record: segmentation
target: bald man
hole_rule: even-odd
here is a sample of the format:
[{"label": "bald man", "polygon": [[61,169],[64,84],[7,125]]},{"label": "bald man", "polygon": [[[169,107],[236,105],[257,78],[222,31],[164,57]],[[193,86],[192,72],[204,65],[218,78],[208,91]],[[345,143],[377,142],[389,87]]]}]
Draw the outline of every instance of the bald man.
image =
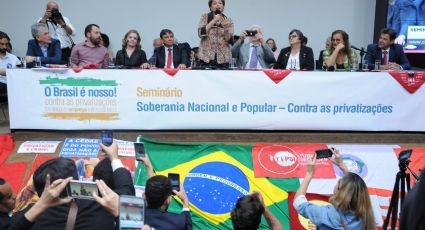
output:
[{"label": "bald man", "polygon": [[54,0],[47,3],[45,11],[43,17],[38,20],[38,22],[46,24],[49,30],[51,37],[60,41],[61,48],[62,52],[62,59],[64,63],[67,63],[69,57],[71,52],[71,48],[73,47],[74,43],[71,36],[75,36],[75,30],[70,21],[67,17],[63,16],[59,10],[58,4]]},{"label": "bald man", "polygon": [[10,213],[15,207],[16,197],[13,193],[11,186],[4,179],[0,178],[0,230],[7,229],[8,226],[10,221]]}]

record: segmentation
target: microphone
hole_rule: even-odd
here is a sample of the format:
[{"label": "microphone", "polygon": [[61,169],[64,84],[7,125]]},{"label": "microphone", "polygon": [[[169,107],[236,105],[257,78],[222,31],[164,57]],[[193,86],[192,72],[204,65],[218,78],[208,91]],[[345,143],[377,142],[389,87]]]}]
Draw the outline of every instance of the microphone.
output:
[{"label": "microphone", "polygon": [[355,50],[357,50],[361,52],[362,53],[366,53],[370,55],[373,55],[367,51],[362,47],[361,49],[353,45],[351,45],[351,49],[352,48]]}]

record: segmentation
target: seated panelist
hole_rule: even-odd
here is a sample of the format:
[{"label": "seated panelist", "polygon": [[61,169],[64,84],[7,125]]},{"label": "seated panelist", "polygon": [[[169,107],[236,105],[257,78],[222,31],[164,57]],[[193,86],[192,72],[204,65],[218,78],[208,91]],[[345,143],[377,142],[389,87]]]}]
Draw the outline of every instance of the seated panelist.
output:
[{"label": "seated panelist", "polygon": [[302,43],[304,36],[300,30],[294,29],[289,33],[289,40],[290,46],[285,48],[281,50],[276,63],[274,66],[275,69],[283,69],[304,70],[314,70],[314,56],[313,51],[311,48],[304,45]]},{"label": "seated panelist", "polygon": [[141,38],[137,30],[129,30],[125,35],[122,41],[123,49],[118,51],[116,57],[116,65],[121,65],[127,68],[140,68],[144,67],[147,63],[146,53],[141,48]]},{"label": "seated panelist", "polygon": [[160,37],[164,45],[155,50],[153,57],[155,57],[156,62],[155,66],[159,68],[186,68],[188,63],[190,59],[189,55],[191,50],[187,51],[185,46],[175,44],[174,34],[171,30],[167,29],[163,29],[160,33]]},{"label": "seated panelist", "polygon": [[395,44],[394,42],[396,38],[396,33],[393,29],[389,28],[385,28],[380,31],[380,35],[379,39],[378,44],[372,44],[368,45],[366,54],[365,59],[368,65],[368,69],[375,69],[375,61],[381,61],[379,68],[381,70],[406,70],[410,69],[410,64],[403,50],[403,45]]},{"label": "seated panelist", "polygon": [[330,48],[325,50],[323,53],[323,68],[330,70],[333,69],[349,71],[350,69],[350,65],[358,65],[358,60],[356,52],[351,48],[349,40],[349,35],[345,31],[341,30],[337,30],[332,33],[331,40],[332,43]]},{"label": "seated panelist", "polygon": [[49,31],[46,24],[40,23],[36,23],[31,26],[31,32],[34,39],[28,40],[28,46],[25,59],[29,63],[34,62],[36,57],[40,57],[42,65],[51,64],[60,64],[61,62],[62,53],[59,40],[51,38]]}]

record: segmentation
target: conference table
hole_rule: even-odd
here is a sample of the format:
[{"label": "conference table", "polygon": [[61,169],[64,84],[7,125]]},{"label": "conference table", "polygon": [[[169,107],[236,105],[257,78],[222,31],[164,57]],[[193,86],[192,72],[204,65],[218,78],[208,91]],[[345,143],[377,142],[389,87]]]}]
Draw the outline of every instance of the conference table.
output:
[{"label": "conference table", "polygon": [[41,68],[37,69],[7,69],[7,79],[9,99],[10,126],[12,130],[26,129],[49,130],[245,130],[293,130],[346,131],[425,131],[425,105],[424,72],[340,72],[273,70],[185,70],[161,69],[145,70]]}]

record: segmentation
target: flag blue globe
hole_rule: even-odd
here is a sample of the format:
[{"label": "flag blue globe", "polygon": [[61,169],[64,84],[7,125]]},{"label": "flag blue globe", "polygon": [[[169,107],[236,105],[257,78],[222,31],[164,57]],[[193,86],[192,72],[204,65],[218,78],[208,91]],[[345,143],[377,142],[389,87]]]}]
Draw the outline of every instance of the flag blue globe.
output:
[{"label": "flag blue globe", "polygon": [[234,207],[237,201],[237,199],[247,194],[250,190],[250,186],[247,178],[243,172],[238,168],[231,164],[223,162],[209,162],[197,166],[191,170],[184,180],[184,187],[188,195],[188,197],[191,203],[201,210],[213,214],[225,214],[230,212]]}]

